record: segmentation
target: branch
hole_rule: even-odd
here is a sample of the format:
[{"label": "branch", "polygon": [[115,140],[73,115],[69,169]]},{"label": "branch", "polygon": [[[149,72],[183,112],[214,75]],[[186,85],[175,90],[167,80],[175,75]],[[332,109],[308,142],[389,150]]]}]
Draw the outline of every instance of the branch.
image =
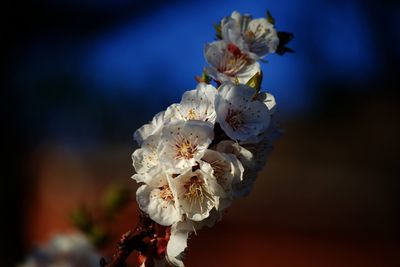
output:
[{"label": "branch", "polygon": [[127,259],[131,253],[135,250],[142,252],[146,251],[148,245],[144,239],[153,235],[154,235],[154,230],[152,226],[152,221],[145,215],[141,214],[140,217],[139,225],[133,232],[129,231],[123,235],[118,243],[118,247],[116,252],[114,254],[111,262],[109,263],[103,258],[101,258],[100,263],[100,267],[124,267]]}]

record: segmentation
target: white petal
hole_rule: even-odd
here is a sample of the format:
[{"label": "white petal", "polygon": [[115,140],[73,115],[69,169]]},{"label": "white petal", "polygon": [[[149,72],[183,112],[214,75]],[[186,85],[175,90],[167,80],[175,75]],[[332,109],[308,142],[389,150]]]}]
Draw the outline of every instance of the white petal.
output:
[{"label": "white petal", "polygon": [[255,93],[254,89],[245,85],[239,85],[225,84],[221,86],[221,92],[216,97],[215,108],[216,106],[217,121],[226,134],[231,138],[237,140],[245,140],[263,133],[268,127],[270,119],[270,115],[267,106],[260,101],[252,100],[251,96]]},{"label": "white petal", "polygon": [[[205,71],[207,75],[220,82],[224,82],[228,81],[233,82],[245,83],[258,72],[260,72],[260,65],[256,62],[247,54],[247,60],[242,59],[237,61],[232,61],[232,54],[227,51],[227,43],[224,41],[215,41],[211,43],[206,45],[204,54],[207,61],[210,66],[205,68]],[[221,66],[225,69],[228,65],[229,66],[224,72],[220,72]],[[244,49],[237,45],[242,52],[246,54]],[[229,59],[228,61],[227,56]]]},{"label": "white petal", "polygon": [[247,44],[245,43],[241,33],[241,30],[240,19],[236,20],[230,17],[227,17],[222,20],[221,25],[221,31],[223,40],[227,43],[227,44],[232,43],[239,47],[242,51],[247,51],[248,49]]},{"label": "white petal", "polygon": [[271,116],[275,111],[276,103],[275,99],[273,95],[266,92],[262,92],[260,93],[259,93],[256,99],[259,101],[263,102],[267,107],[270,112]]},{"label": "white petal", "polygon": [[257,62],[255,62],[251,64],[247,64],[236,76],[239,82],[239,84],[246,84],[255,74],[260,72],[261,71],[260,64]]},{"label": "white petal", "polygon": [[241,17],[241,14],[237,11],[233,11],[231,15],[231,18],[235,20],[238,24],[240,23],[242,15]]},{"label": "white petal", "polygon": [[258,18],[260,19],[255,19],[250,22],[247,30],[252,32],[254,34],[255,38],[252,43],[249,44],[249,50],[254,53],[260,57],[262,57],[270,53],[274,53],[276,50],[279,43],[279,39],[273,25],[266,20],[268,19],[262,18]]},{"label": "white petal", "polygon": [[219,64],[219,63],[222,59],[224,55],[224,52],[226,48],[226,43],[223,41],[215,41],[205,45],[204,51],[204,55],[207,62],[209,64],[216,69],[218,68]]},{"label": "white petal", "polygon": [[206,66],[205,68],[204,66],[204,72],[213,79],[220,82],[234,82],[234,78],[232,77],[230,77],[220,72],[215,68],[210,66],[211,67]]},{"label": "white petal", "polygon": [[205,166],[210,165],[213,170],[213,175],[216,179],[219,184],[225,191],[227,198],[231,193],[231,187],[232,182],[239,182],[242,178],[243,173],[244,169],[240,161],[236,157],[235,155],[231,154],[222,153],[212,150],[208,149],[203,157],[201,162],[206,162],[209,164],[204,164]]},{"label": "white petal", "polygon": [[230,102],[235,105],[244,105],[250,101],[255,94],[255,90],[245,85],[237,85],[230,83],[224,83],[219,87],[218,91],[218,95],[222,97]]},{"label": "white petal", "polygon": [[[171,187],[178,199],[179,206],[181,213],[191,220],[196,221],[200,221],[208,217],[213,207],[218,208],[219,202],[219,198],[225,194],[223,189],[212,175],[212,167],[208,164],[202,164],[201,168],[194,171],[190,169],[171,180]],[[188,189],[191,184],[193,184],[193,179],[195,179],[201,187],[201,195],[186,195],[189,193]]]},{"label": "white petal", "polygon": [[216,118],[214,106],[214,102],[217,91],[212,85],[208,85],[204,83],[199,83],[195,90],[186,91],[183,95],[180,105],[176,107],[176,108],[182,120],[195,120],[208,121],[214,123]]},{"label": "white petal", "polygon": [[159,164],[157,152],[157,148],[160,141],[160,136],[161,135],[157,134],[156,135],[152,135],[146,138],[147,139],[142,142],[142,147],[139,149],[135,150],[132,156],[133,165],[137,173],[144,173],[146,172],[153,167],[158,165]]},{"label": "white petal", "polygon": [[231,165],[232,165],[231,169],[232,173],[232,182],[235,183],[239,182],[239,181],[243,180],[243,176],[244,168],[242,164],[238,158],[233,154],[230,154],[222,153],[225,158],[229,160]]},{"label": "white petal", "polygon": [[157,134],[161,129],[164,123],[164,121],[165,111],[162,111],[157,114],[154,117],[151,122],[142,126],[142,127],[135,131],[134,136],[135,141],[141,146],[142,144],[149,136]]},{"label": "white petal", "polygon": [[250,168],[250,169],[254,167],[254,157],[252,153],[252,152],[241,146],[236,142],[228,140],[225,140],[218,143],[217,147],[217,151],[221,151],[219,152],[234,154],[240,161],[243,165],[245,167]]},{"label": "white petal", "polygon": [[183,260],[182,262],[183,257],[183,253],[187,246],[187,240],[190,232],[192,231],[187,227],[187,223],[183,222],[178,222],[180,223],[174,224],[171,228],[171,235],[169,241],[167,245],[167,250],[166,257],[169,263],[174,266],[180,267],[184,267]]},{"label": "white petal", "polygon": [[212,141],[214,133],[213,132],[213,128],[211,123],[200,121],[179,121],[167,125],[163,130],[158,152],[160,163],[172,170],[181,170],[193,166],[196,160],[200,159]]},{"label": "white petal", "polygon": [[147,172],[133,175],[132,179],[136,180],[137,183],[144,183],[153,187],[159,187],[167,183],[167,177],[164,171],[161,167],[162,166],[157,165],[148,170]]},{"label": "white petal", "polygon": [[174,201],[166,201],[160,197],[160,188],[153,188],[147,185],[143,185],[139,187],[136,193],[137,202],[141,210],[148,214],[150,218],[159,224],[166,226],[172,225],[174,223],[180,220],[181,218],[178,210],[175,208]]}]

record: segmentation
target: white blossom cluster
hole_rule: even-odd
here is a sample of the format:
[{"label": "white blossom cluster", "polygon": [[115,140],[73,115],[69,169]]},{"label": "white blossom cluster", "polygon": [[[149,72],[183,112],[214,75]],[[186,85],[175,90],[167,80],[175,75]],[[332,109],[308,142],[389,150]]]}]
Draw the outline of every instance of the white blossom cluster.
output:
[{"label": "white blossom cluster", "polygon": [[279,41],[274,26],[264,18],[254,19],[250,16],[233,12],[231,16],[224,17],[220,24],[221,39],[205,45],[205,57],[209,65],[205,70],[205,74],[213,79],[218,86],[200,82],[196,88],[184,93],[180,102],[155,115],[151,122],[135,131],[134,138],[140,146],[132,155],[133,163],[136,173],[133,177],[141,185],[136,193],[140,209],[158,224],[171,227],[171,235],[167,247],[166,260],[174,266],[183,266],[182,253],[186,247],[188,235],[204,226],[211,226],[221,218],[222,211],[229,207],[233,200],[247,195],[250,191],[258,173],[264,164],[277,130],[273,118],[275,107],[275,99],[271,94],[257,90],[247,84],[253,77],[261,72],[258,60],[276,51]]}]

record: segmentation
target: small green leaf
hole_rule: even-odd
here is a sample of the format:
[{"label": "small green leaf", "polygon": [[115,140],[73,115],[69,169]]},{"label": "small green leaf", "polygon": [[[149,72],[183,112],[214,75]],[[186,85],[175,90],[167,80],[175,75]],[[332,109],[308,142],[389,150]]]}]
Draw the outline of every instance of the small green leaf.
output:
[{"label": "small green leaf", "polygon": [[267,21],[273,25],[275,25],[275,20],[274,18],[271,14],[269,10],[268,11],[267,9],[266,14]]},{"label": "small green leaf", "polygon": [[211,77],[207,75],[205,71],[204,70],[201,77],[199,76],[195,76],[195,80],[200,83],[203,82],[207,84],[210,84],[211,82]]},{"label": "small green leaf", "polygon": [[262,72],[257,72],[246,84],[246,85],[255,89],[257,95],[260,90],[261,88],[261,84],[262,82],[263,76]]},{"label": "small green leaf", "polygon": [[92,242],[95,246],[100,246],[104,244],[108,237],[106,232],[103,227],[96,225],[94,225],[90,230],[88,234],[89,237]]},{"label": "small green leaf", "polygon": [[205,83],[210,84],[211,82],[211,77],[209,76],[204,72],[203,71],[202,79]]},{"label": "small green leaf", "polygon": [[222,28],[220,23],[214,23],[213,26],[216,32],[215,35],[216,33],[216,38],[219,40],[223,39],[222,38]]},{"label": "small green leaf", "polygon": [[86,208],[82,206],[76,209],[71,212],[70,217],[72,224],[77,228],[84,232],[88,232],[92,226],[92,220],[91,216]]},{"label": "small green leaf", "polygon": [[110,217],[125,206],[128,202],[130,199],[130,194],[131,194],[130,190],[120,185],[112,185],[105,193],[103,199],[103,205],[105,214]]}]

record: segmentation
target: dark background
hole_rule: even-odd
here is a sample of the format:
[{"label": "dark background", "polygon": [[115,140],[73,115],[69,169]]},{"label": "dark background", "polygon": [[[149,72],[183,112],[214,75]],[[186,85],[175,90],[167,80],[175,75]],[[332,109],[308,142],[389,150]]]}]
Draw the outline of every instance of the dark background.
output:
[{"label": "dark background", "polygon": [[[399,78],[400,10],[397,1],[326,0],[234,1],[129,1],[49,0],[45,1],[19,1],[2,7],[2,38],[5,67],[3,71],[1,104],[3,117],[3,159],[1,205],[2,266],[12,266],[22,261],[35,245],[45,241],[54,233],[71,229],[67,214],[81,203],[96,203],[100,191],[112,183],[122,183],[134,191],[137,185],[129,179],[133,172],[130,155],[136,147],[131,137],[134,130],[151,119],[154,114],[179,100],[182,93],[195,87],[194,76],[200,74],[204,65],[203,45],[213,40],[214,32],[212,24],[235,10],[261,17],[268,8],[275,17],[277,29],[293,32],[296,36],[290,45],[297,53],[283,56],[271,55],[263,66],[264,76],[263,88],[275,95],[285,133],[278,142],[251,195],[233,205],[219,225],[192,238],[188,255],[188,266],[330,266],[400,266],[400,170]],[[137,208],[133,201],[125,216],[114,223],[121,226],[115,239],[137,221]]]}]

